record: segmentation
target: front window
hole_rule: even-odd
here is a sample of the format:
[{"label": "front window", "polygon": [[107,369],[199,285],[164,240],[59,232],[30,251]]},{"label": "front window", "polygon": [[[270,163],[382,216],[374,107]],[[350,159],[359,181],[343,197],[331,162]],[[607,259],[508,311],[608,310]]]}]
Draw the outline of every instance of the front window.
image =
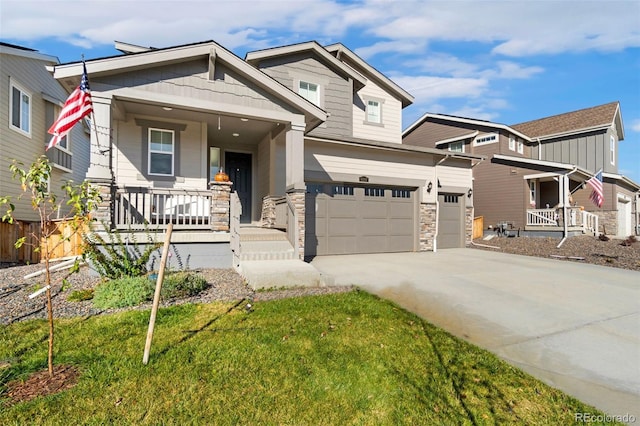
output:
[{"label": "front window", "polygon": [[316,84],[303,81],[299,81],[299,88],[298,93],[303,97],[317,106],[320,106],[319,86]]},{"label": "front window", "polygon": [[521,154],[523,154],[524,148],[523,150],[524,145],[522,141],[517,141],[517,152]]},{"label": "front window", "polygon": [[515,138],[511,137],[509,137],[509,150],[514,151],[515,151],[516,147],[516,142]]},{"label": "front window", "polygon": [[615,140],[614,136],[610,136],[610,163],[613,165],[615,165]]},{"label": "front window", "polygon": [[174,173],[174,130],[168,130],[149,128],[149,174],[158,175],[163,175],[172,176]]},{"label": "front window", "polygon": [[23,133],[30,136],[31,124],[31,103],[30,94],[29,94],[19,86],[12,82],[11,84],[10,117],[10,127]]},{"label": "front window", "polygon": [[464,145],[463,141],[459,141],[457,142],[453,142],[449,144],[449,151],[456,152],[464,152]]},{"label": "front window", "polygon": [[530,206],[535,209],[536,203],[536,182],[534,181],[530,181],[529,183],[530,197]]},{"label": "front window", "polygon": [[488,133],[490,134],[485,134],[477,136],[474,140],[473,143],[474,146],[482,145],[487,144],[494,143],[498,142],[498,134],[496,133]]},{"label": "front window", "polygon": [[366,110],[366,118],[367,122],[372,123],[377,123],[377,124],[381,123],[381,105],[379,101],[373,100],[368,100]]}]

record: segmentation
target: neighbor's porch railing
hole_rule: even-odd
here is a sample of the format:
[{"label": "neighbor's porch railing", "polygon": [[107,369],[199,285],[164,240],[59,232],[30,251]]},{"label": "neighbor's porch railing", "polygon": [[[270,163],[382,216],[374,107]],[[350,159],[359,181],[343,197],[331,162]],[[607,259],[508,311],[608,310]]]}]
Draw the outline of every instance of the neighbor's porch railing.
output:
[{"label": "neighbor's porch railing", "polygon": [[175,229],[209,229],[211,221],[211,209],[212,195],[210,191],[173,189],[160,189],[140,187],[121,187],[116,190],[114,218],[116,228],[125,229],[142,229],[147,226],[155,228],[166,228],[169,223],[173,223]]},{"label": "neighbor's porch railing", "polygon": [[557,215],[555,209],[527,209],[527,226],[558,226]]},{"label": "neighbor's porch railing", "polygon": [[583,233],[591,233],[596,236],[598,232],[598,221],[599,217],[597,215],[583,210],[581,212]]}]

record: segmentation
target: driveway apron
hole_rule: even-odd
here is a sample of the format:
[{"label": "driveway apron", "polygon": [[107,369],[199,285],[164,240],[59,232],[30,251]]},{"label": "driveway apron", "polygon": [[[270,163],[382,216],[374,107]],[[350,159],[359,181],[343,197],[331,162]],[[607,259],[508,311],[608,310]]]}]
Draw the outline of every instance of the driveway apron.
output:
[{"label": "driveway apron", "polygon": [[316,257],[311,264],[325,276],[325,282],[341,285],[354,285],[392,301],[453,334],[490,351],[548,384],[561,390],[612,415],[632,415],[640,421],[640,272],[548,259],[469,249],[449,249],[436,252],[333,256]]}]

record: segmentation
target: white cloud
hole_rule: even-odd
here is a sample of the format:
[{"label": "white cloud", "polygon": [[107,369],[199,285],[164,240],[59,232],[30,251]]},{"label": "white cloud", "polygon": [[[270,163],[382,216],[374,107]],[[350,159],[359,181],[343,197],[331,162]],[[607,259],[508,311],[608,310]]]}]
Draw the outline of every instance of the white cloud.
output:
[{"label": "white cloud", "polygon": [[480,74],[487,78],[506,79],[527,79],[534,75],[544,71],[544,68],[536,66],[524,67],[514,62],[506,61],[497,61],[495,68],[484,70]]},{"label": "white cloud", "polygon": [[393,80],[416,98],[416,103],[430,102],[437,99],[454,98],[472,98],[480,96],[485,92],[488,86],[488,82],[484,79],[464,78],[454,78],[427,76],[394,76]]},{"label": "white cloud", "polygon": [[640,119],[635,119],[631,121],[630,125],[630,129],[635,132],[640,132]]}]

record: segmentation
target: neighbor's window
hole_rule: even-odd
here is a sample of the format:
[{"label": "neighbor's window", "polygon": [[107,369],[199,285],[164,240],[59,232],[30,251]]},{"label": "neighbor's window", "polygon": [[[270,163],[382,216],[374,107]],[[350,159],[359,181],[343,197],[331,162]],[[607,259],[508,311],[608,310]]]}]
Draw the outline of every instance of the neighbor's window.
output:
[{"label": "neighbor's window", "polygon": [[374,123],[378,124],[381,123],[381,102],[374,100],[368,100],[366,108],[366,121],[369,123]]},{"label": "neighbor's window", "polygon": [[610,163],[613,165],[615,165],[615,140],[614,136],[610,136]]},{"label": "neighbor's window", "polygon": [[319,86],[317,84],[306,82],[301,80],[299,83],[298,93],[303,97],[317,106],[320,106]]},{"label": "neighbor's window", "polygon": [[11,80],[10,112],[10,127],[23,133],[31,137],[31,96],[21,87]]},{"label": "neighbor's window", "polygon": [[498,142],[498,134],[496,133],[489,133],[491,134],[486,134],[477,136],[474,140],[474,146]]},{"label": "neighbor's window", "polygon": [[[60,105],[47,101],[45,103],[45,139],[44,143],[47,147],[52,137],[52,135],[48,133],[48,130],[55,121],[59,116],[62,108]],[[64,136],[66,137],[61,138],[55,148],[66,150],[64,151],[69,151],[68,136]]]},{"label": "neighbor's window", "polygon": [[464,152],[464,145],[463,141],[459,141],[457,142],[453,142],[449,144],[449,151],[456,152]]},{"label": "neighbor's window", "polygon": [[523,154],[523,149],[524,145],[522,141],[517,141],[517,151],[518,153]]},{"label": "neighbor's window", "polygon": [[149,163],[149,174],[160,175],[165,175],[172,176],[174,173],[174,159],[175,155],[174,148],[174,131],[153,128],[149,128]]},{"label": "neighbor's window", "polygon": [[509,137],[509,150],[514,151],[515,151],[516,147],[516,141],[514,137]]}]

